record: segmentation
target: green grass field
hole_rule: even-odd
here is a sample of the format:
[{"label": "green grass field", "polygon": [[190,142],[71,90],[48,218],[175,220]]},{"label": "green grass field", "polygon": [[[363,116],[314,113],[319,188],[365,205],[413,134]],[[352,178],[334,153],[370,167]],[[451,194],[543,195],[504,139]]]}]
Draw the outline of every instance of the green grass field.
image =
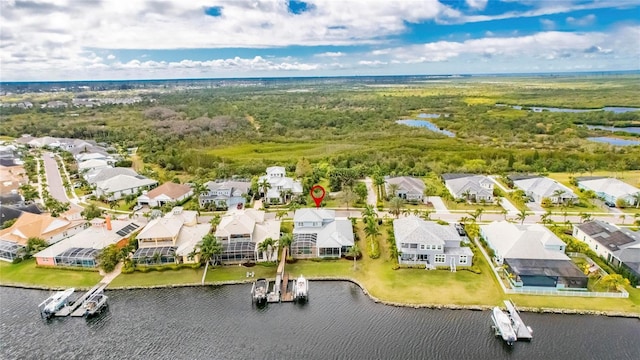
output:
[{"label": "green grass field", "polygon": [[97,271],[79,271],[63,269],[47,268],[40,268],[35,266],[35,260],[31,259],[17,264],[11,264],[0,260],[0,285],[9,285],[13,284],[22,285],[28,285],[42,287],[66,288],[70,287],[89,288],[97,284],[102,278]]}]

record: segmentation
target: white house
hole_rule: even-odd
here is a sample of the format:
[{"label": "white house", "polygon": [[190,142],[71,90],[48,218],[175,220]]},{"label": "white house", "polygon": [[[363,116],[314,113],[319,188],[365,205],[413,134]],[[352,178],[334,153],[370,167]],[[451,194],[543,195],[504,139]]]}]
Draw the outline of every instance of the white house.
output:
[{"label": "white house", "polygon": [[88,160],[81,162],[78,163],[78,170],[81,172],[88,172],[92,170],[97,170],[106,168],[110,168],[111,166],[106,160],[102,159],[90,159],[92,160]]},{"label": "white house", "polygon": [[[395,196],[399,197],[408,201],[422,201],[424,196],[425,184],[421,179],[413,177],[407,176],[401,176],[399,177],[391,177],[385,178],[385,187],[386,191],[389,196]],[[397,185],[397,189],[394,194],[390,194],[390,185],[393,184]]]},{"label": "white house", "polygon": [[137,200],[138,205],[148,205],[151,207],[163,206],[164,204],[171,203],[177,204],[193,195],[193,190],[189,185],[183,184],[179,184],[171,182],[167,182],[149,191],[143,191],[143,194],[138,197]]},{"label": "white house", "polygon": [[434,222],[423,220],[413,215],[399,219],[395,219],[393,223],[396,246],[400,253],[398,260],[400,264],[424,264],[430,267],[439,266],[449,266],[453,267],[462,266],[472,266],[473,251],[468,247],[460,246],[461,238],[455,229],[453,225],[441,225]]},{"label": "white house", "polygon": [[265,239],[270,238],[277,241],[280,237],[280,221],[267,215],[266,212],[252,209],[230,211],[227,215],[223,216],[219,224],[215,233],[216,239],[221,242],[223,249],[222,255],[220,257],[221,261],[228,264],[239,263],[244,263],[258,261],[273,261],[277,260],[277,253],[276,249],[271,249],[270,253],[259,253],[258,247]]},{"label": "white house", "polygon": [[210,181],[204,184],[207,190],[207,191],[200,195],[198,200],[199,200],[200,207],[205,207],[209,204],[213,204],[217,208],[224,208],[229,209],[236,208],[243,209],[246,201],[245,195],[247,195],[251,184],[247,181]]},{"label": "white house", "polygon": [[[258,181],[259,192],[262,194],[268,203],[272,203],[276,204],[288,201],[287,197],[293,195],[301,195],[304,190],[300,181],[287,177],[285,168],[280,166],[274,166],[272,167],[268,167],[266,171],[266,175],[261,176]],[[261,185],[266,181],[268,183],[266,195],[263,188]]]},{"label": "white house", "polygon": [[463,199],[474,202],[493,202],[494,182],[486,176],[469,174],[443,174],[442,177],[443,178],[447,189],[453,197],[455,199]]},{"label": "white house", "polygon": [[495,221],[487,225],[480,225],[480,233],[495,254],[494,259],[498,265],[503,265],[506,272],[511,275],[509,279],[515,287],[520,287],[579,288],[587,288],[587,278],[584,274],[570,259],[565,253],[566,244],[550,230],[541,224],[527,224],[523,225],[511,223],[504,221]]},{"label": "white house", "polygon": [[618,199],[622,199],[630,206],[637,205],[640,198],[636,197],[640,194],[640,189],[637,188],[620,180],[612,178],[590,177],[578,178],[578,187],[582,189],[594,191],[597,196],[610,203],[616,204]]},{"label": "white house", "polygon": [[574,225],[574,229],[573,236],[579,240],[584,242],[599,256],[603,257],[609,263],[614,266],[624,266],[633,272],[636,277],[640,278],[640,232],[632,231],[625,228],[620,228],[612,224],[599,220],[596,220],[585,223]]},{"label": "white house", "polygon": [[146,190],[156,185],[158,182],[140,175],[136,176],[124,175],[118,175],[96,183],[95,195],[98,197],[105,196],[110,201],[118,200],[123,197],[130,194],[135,194],[139,191]]},{"label": "white house", "polygon": [[296,211],[294,215],[294,219],[293,241],[291,247],[291,255],[295,258],[338,258],[344,255],[354,243],[353,227],[351,221],[347,218],[336,218],[334,210],[330,210],[319,208],[304,208]]},{"label": "white house", "polygon": [[526,195],[532,198],[536,203],[541,203],[544,198],[549,198],[554,203],[563,203],[567,204],[575,202],[578,198],[568,187],[552,179],[544,177],[526,177],[522,178],[514,177],[513,179],[514,185],[524,191]]}]

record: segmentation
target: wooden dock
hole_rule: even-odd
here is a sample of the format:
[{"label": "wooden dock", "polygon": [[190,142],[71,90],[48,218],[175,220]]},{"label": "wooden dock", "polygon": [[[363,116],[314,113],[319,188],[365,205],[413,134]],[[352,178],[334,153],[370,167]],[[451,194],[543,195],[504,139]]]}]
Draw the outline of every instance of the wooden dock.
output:
[{"label": "wooden dock", "polygon": [[504,303],[509,314],[512,324],[513,329],[515,330],[518,340],[526,340],[530,341],[532,338],[532,331],[530,327],[526,326],[520,317],[520,315],[513,303],[509,300],[505,300]]},{"label": "wooden dock", "polygon": [[77,299],[71,304],[64,307],[54,314],[57,317],[65,317],[70,315],[73,317],[81,317],[85,315],[85,310],[82,306],[83,302],[92,295],[96,292],[104,290],[108,284],[100,282],[84,294]]}]

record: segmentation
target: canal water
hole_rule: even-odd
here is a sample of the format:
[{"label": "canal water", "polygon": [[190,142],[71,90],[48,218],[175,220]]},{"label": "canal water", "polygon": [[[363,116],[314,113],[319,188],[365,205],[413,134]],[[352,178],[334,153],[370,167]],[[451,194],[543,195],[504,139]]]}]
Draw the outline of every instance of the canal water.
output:
[{"label": "canal water", "polygon": [[509,348],[490,331],[490,312],[483,311],[398,308],[374,303],[355,285],[345,282],[310,282],[310,302],[304,305],[274,303],[260,309],[250,304],[250,285],[143,290],[120,290],[108,291],[110,306],[104,313],[93,319],[60,318],[47,321],[39,317],[37,306],[50,292],[0,287],[0,358],[5,359],[564,359],[637,359],[640,349],[640,320],[594,316],[523,313],[521,318],[535,330],[532,342],[520,342]]}]

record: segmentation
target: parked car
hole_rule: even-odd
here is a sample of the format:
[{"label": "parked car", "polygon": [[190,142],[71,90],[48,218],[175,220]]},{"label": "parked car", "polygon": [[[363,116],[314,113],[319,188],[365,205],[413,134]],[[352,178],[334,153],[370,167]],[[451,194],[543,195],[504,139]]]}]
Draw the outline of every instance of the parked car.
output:
[{"label": "parked car", "polygon": [[137,205],[133,207],[133,211],[136,212],[134,211],[138,211],[142,209],[142,205]]},{"label": "parked car", "polygon": [[464,230],[464,225],[461,223],[456,223],[454,226],[460,237],[461,236],[465,236],[467,235],[465,229]]},{"label": "parked car", "polygon": [[605,201],[604,204],[609,207],[612,208],[617,206],[613,203],[609,201]]}]

